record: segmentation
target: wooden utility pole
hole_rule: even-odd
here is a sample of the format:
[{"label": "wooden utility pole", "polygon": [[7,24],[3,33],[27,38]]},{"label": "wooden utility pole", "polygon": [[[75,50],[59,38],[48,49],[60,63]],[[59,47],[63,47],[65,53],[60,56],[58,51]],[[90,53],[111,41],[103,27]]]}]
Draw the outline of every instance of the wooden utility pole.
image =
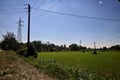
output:
[{"label": "wooden utility pole", "polygon": [[30,43],[30,15],[31,7],[29,3],[28,6],[28,47]]},{"label": "wooden utility pole", "polygon": [[28,39],[27,43],[28,41],[27,46],[28,51],[29,50],[30,42],[30,17],[31,7],[29,3],[28,4],[28,37],[27,41]]}]

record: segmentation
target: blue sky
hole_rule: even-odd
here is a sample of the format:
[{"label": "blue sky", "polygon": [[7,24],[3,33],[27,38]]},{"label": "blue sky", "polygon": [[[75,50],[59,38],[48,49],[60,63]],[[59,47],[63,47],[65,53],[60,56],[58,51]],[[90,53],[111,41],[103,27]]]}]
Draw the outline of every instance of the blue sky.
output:
[{"label": "blue sky", "polygon": [[[66,15],[55,14],[55,13],[44,12],[40,10],[36,10],[36,8],[44,9],[47,10],[54,11],[71,14],[83,16],[95,17],[97,18],[116,19],[120,19],[120,2],[117,1],[119,0],[30,0],[30,3],[33,8],[31,11],[31,41],[36,40],[40,40],[44,42],[50,41],[48,42],[54,43],[60,45],[66,44],[67,45],[74,43],[79,44],[79,42],[81,39],[83,47],[84,46],[91,47],[93,47],[93,42],[96,42],[97,47],[101,47],[106,46],[108,47],[112,45],[120,44],[120,21],[99,20],[87,18],[70,16]],[[25,42],[27,41],[27,10],[23,9],[27,6],[23,6],[28,3],[28,0],[0,0],[0,40],[2,40],[2,34],[5,34],[7,30],[8,31],[11,31],[17,34],[18,26],[17,22],[18,22],[20,16],[23,21],[24,21],[22,29],[22,41]]]}]

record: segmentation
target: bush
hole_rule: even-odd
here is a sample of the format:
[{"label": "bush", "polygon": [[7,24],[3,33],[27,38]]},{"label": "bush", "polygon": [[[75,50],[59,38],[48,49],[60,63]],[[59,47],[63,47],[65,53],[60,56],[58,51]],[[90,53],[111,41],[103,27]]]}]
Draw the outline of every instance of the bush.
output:
[{"label": "bush", "polygon": [[15,34],[11,32],[7,32],[4,36],[3,34],[3,39],[1,43],[1,48],[5,50],[16,50],[14,51],[18,50],[19,46],[19,45],[15,37]]},{"label": "bush", "polygon": [[26,48],[18,50],[17,53],[19,55],[26,57],[32,56],[36,58],[38,55],[36,51],[35,50],[34,46],[31,44],[30,45],[28,49]]},{"label": "bush", "polygon": [[30,44],[28,49],[27,52],[27,56],[32,56],[36,58],[38,55],[35,49],[33,44]]},{"label": "bush", "polygon": [[22,49],[18,50],[16,54],[18,54],[18,55],[26,57],[27,55],[27,48]]},{"label": "bush", "polygon": [[97,54],[96,50],[94,48],[93,53],[93,54]]}]

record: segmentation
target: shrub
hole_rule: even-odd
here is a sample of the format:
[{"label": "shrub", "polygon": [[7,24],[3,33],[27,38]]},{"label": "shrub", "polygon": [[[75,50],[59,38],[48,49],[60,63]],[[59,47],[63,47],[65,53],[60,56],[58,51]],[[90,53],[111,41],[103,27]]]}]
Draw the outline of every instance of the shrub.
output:
[{"label": "shrub", "polygon": [[15,53],[17,54],[21,56],[22,56],[26,57],[27,55],[27,48],[24,48],[19,50]]},{"label": "shrub", "polygon": [[93,54],[97,54],[96,50],[94,48],[93,53]]},{"label": "shrub", "polygon": [[30,44],[28,49],[27,50],[27,56],[32,56],[36,58],[38,56],[37,52],[36,52],[33,44]]},{"label": "shrub", "polygon": [[15,34],[12,32],[7,32],[4,36],[3,34],[3,39],[1,43],[1,48],[5,50],[16,50],[14,51],[18,50],[19,46],[19,45],[15,37]]},{"label": "shrub", "polygon": [[38,55],[36,51],[35,50],[34,46],[31,44],[30,44],[28,49],[26,48],[18,50],[17,53],[19,55],[26,57],[32,56],[36,58]]}]

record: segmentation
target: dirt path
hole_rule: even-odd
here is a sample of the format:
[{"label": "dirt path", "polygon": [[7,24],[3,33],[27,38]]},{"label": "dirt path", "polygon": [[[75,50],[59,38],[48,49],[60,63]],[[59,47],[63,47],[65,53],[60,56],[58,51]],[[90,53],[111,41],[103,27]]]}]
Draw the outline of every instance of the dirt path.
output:
[{"label": "dirt path", "polygon": [[35,68],[31,65],[26,62],[25,62],[22,60],[15,57],[14,58],[12,54],[11,56],[9,52],[5,52],[1,51],[0,54],[0,80],[58,80],[54,78],[52,78],[41,72],[39,70]]}]

